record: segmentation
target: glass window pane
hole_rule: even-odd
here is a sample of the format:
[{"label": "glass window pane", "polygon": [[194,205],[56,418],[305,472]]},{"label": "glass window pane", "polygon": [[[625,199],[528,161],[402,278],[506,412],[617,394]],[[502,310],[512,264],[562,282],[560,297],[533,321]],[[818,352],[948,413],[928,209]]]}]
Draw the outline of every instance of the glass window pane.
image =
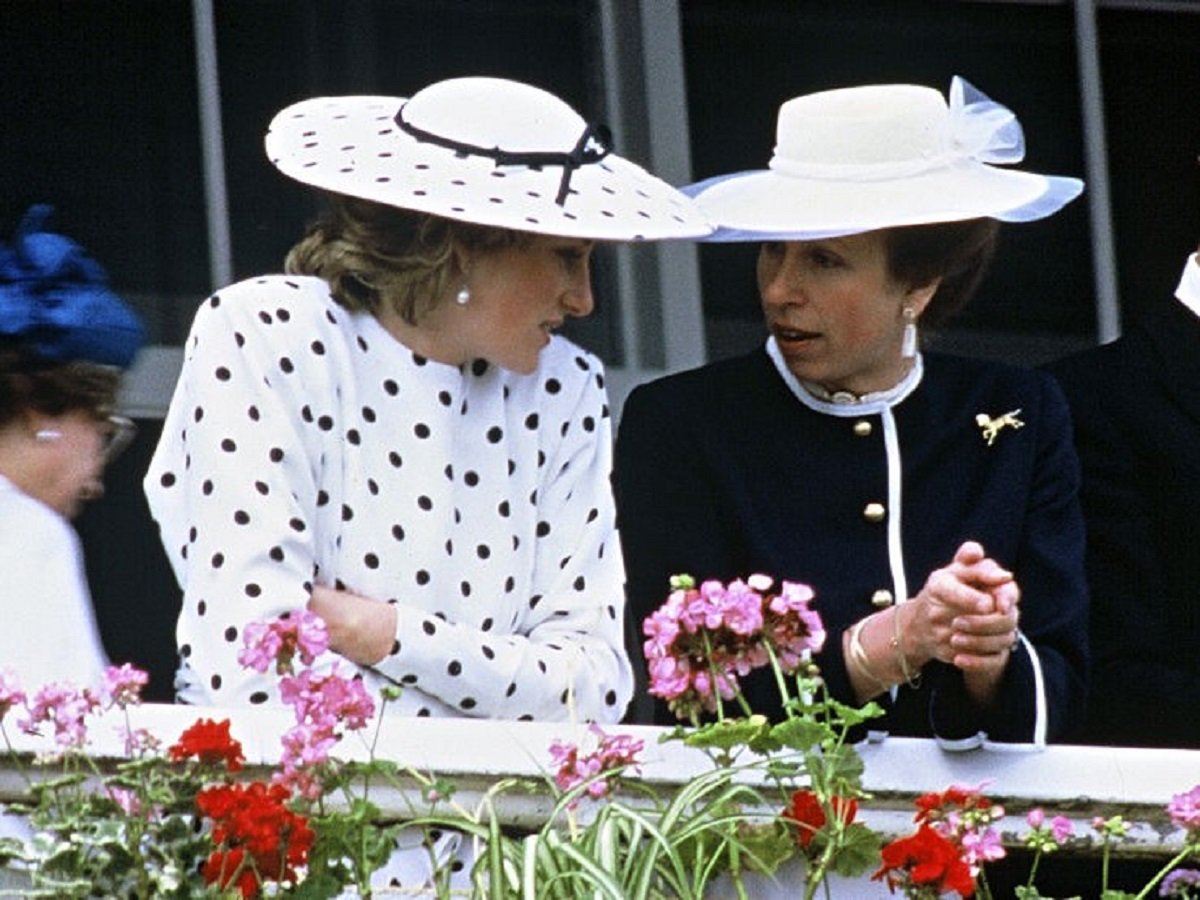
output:
[{"label": "glass window pane", "polygon": [[52,224],[84,245],[109,270],[114,286],[143,313],[153,342],[179,333],[173,298],[202,295],[207,288],[207,253],[191,11],[185,0],[79,0],[72,2],[5,0],[0,20],[0,116],[6,124],[0,151],[0,233],[7,239],[25,209],[34,202],[51,203],[58,211]]}]

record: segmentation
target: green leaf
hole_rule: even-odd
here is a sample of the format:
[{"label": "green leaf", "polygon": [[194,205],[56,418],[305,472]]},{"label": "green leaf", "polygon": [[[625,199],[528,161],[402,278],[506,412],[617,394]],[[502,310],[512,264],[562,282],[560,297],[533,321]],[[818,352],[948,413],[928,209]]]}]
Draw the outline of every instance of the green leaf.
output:
[{"label": "green leaf", "polygon": [[818,745],[833,734],[824,724],[807,719],[799,718],[792,718],[778,724],[771,728],[770,733],[771,738],[781,746],[785,746],[802,752],[806,751]]},{"label": "green leaf", "polygon": [[300,900],[330,900],[343,893],[342,880],[328,873],[316,875],[310,873],[303,881],[289,892],[287,896]]},{"label": "green leaf", "polygon": [[796,853],[797,845],[794,837],[781,821],[776,819],[769,823],[753,824],[744,824],[737,830],[737,837],[743,851],[749,858],[747,868],[769,875],[773,874],[779,867]]},{"label": "green leaf", "polygon": [[759,737],[768,733],[770,729],[768,720],[763,716],[756,715],[748,718],[730,719],[707,724],[687,734],[682,740],[687,746],[704,749],[718,749],[727,751],[747,745]]},{"label": "green leaf", "polygon": [[852,728],[884,715],[885,711],[882,706],[872,701],[860,707],[850,706],[829,698],[827,704],[830,712],[847,728]]},{"label": "green leaf", "polygon": [[847,877],[855,877],[879,866],[880,860],[880,850],[883,842],[881,836],[863,824],[855,822],[847,826],[842,834],[839,848],[833,858],[831,869],[838,874]]}]

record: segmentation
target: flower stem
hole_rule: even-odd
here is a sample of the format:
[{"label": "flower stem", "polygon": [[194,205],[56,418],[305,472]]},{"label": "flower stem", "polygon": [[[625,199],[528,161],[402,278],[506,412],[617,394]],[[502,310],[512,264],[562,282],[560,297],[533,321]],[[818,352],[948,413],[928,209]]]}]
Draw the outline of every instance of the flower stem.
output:
[{"label": "flower stem", "polygon": [[[1143,900],[1153,888],[1157,886],[1174,867],[1187,858],[1197,849],[1193,846],[1186,844],[1184,848],[1163,866],[1135,897],[1135,900]],[[1107,870],[1104,881],[1105,887],[1107,887]],[[1105,861],[1107,865],[1107,853]]]},{"label": "flower stem", "polygon": [[785,707],[790,698],[790,694],[774,648],[770,640],[764,639],[762,642],[770,660],[771,668],[781,695],[781,700]]},{"label": "flower stem", "polygon": [[1032,888],[1034,884],[1037,872],[1043,852],[1042,848],[1039,846],[1036,851],[1032,862],[1030,872],[1026,884],[1026,888]]},{"label": "flower stem", "polygon": [[32,787],[32,782],[27,769],[17,753],[15,752],[8,734],[0,720],[0,733],[3,737],[8,757],[15,767],[20,773],[27,786]]}]

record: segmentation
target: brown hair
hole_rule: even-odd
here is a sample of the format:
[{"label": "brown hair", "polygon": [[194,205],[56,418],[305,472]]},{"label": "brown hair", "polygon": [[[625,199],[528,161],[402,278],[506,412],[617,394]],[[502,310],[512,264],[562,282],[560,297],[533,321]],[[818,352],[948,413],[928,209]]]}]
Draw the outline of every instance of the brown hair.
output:
[{"label": "brown hair", "polygon": [[310,226],[304,237],[289,251],[285,263],[286,273],[317,276],[328,282],[335,300],[348,309],[373,311],[386,303],[409,324],[415,324],[444,298],[451,280],[461,275],[454,252],[457,245],[468,252],[488,252],[528,243],[533,237],[528,233],[458,221],[337,194],[329,194],[330,210]]},{"label": "brown hair", "polygon": [[121,377],[119,368],[81,361],[49,363],[29,353],[13,341],[0,342],[0,427],[6,426],[26,411],[34,411],[48,415],[58,415],[75,410],[88,411],[99,419],[108,416],[114,410]]},{"label": "brown hair", "polygon": [[898,227],[883,230],[889,273],[893,280],[906,287],[920,287],[941,278],[939,287],[920,318],[923,325],[936,326],[943,323],[964,307],[974,293],[994,255],[1000,223],[988,217],[963,221]]}]

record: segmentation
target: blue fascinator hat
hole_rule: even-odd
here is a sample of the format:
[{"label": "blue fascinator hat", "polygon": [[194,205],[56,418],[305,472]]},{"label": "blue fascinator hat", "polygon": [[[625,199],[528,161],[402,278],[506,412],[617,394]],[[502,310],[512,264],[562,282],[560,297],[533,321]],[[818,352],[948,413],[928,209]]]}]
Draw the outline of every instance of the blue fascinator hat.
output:
[{"label": "blue fascinator hat", "polygon": [[37,204],[26,213],[10,245],[0,245],[0,338],[18,343],[34,355],[49,363],[80,361],[127,368],[146,339],[143,326],[132,310],[109,289],[106,272],[81,246],[65,236],[43,230],[53,208]]}]

